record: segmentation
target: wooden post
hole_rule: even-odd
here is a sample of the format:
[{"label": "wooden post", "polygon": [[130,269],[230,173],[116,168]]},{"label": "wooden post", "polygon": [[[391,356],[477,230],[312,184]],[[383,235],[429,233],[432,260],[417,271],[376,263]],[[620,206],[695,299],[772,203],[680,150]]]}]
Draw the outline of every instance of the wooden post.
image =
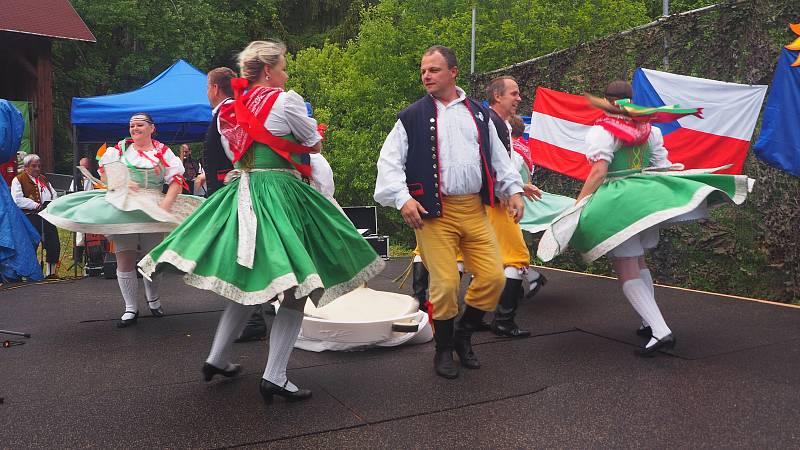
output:
[{"label": "wooden post", "polygon": [[43,172],[53,172],[55,161],[53,130],[53,75],[51,51],[52,46],[49,39],[41,39],[37,44],[37,61],[36,65],[37,79],[33,102],[35,119],[35,151],[41,157]]}]

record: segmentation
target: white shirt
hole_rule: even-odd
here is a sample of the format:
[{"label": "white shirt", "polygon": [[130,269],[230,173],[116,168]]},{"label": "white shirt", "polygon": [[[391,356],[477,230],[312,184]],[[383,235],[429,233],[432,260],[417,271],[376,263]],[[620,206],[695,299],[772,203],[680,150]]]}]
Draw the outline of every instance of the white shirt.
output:
[{"label": "white shirt", "polygon": [[[124,151],[122,155],[128,163],[137,168],[144,169],[152,169],[161,163],[156,156],[156,150],[153,148],[143,152],[145,156],[139,154],[132,143]],[[163,173],[165,184],[171,184],[175,176],[183,175],[184,171],[184,167],[180,158],[173,153],[168,147],[163,156],[166,166]],[[113,162],[122,160],[118,149],[112,147],[107,150],[99,161],[99,165],[101,168],[105,165]]]},{"label": "white shirt", "polygon": [[[466,96],[463,90],[457,87],[459,98],[445,106],[440,100],[435,100],[438,117],[437,131],[440,169],[440,187],[443,195],[460,195],[480,193],[483,169],[479,151],[478,131],[471,113],[465,104]],[[378,173],[374,195],[374,199],[383,206],[393,206],[399,210],[411,197],[406,184],[405,165],[408,152],[408,137],[402,122],[398,120],[384,142],[377,165]],[[496,179],[495,190],[498,197],[505,198],[517,193],[523,192],[520,174],[515,170],[493,123],[489,120],[490,146],[490,156]]]},{"label": "white shirt", "polygon": [[[13,178],[11,186],[11,191],[12,197],[15,203],[20,209],[27,210],[37,210],[41,205],[33,200],[26,197],[24,195],[21,184],[16,178]],[[57,197],[57,193],[50,183],[44,188],[32,178],[26,174],[38,188],[40,193],[40,198],[43,202],[52,201]]]},{"label": "white shirt", "polygon": [[[308,116],[308,111],[302,97],[294,91],[280,92],[264,124],[265,128],[276,136],[285,136],[291,134],[302,145],[309,147],[316,145],[322,138],[318,133],[316,120]],[[229,147],[229,142],[225,136],[221,134],[221,143],[229,159],[234,159]],[[219,122],[216,123],[219,131]]]},{"label": "white shirt", "polygon": [[[84,191],[92,190],[94,189],[94,185],[92,181],[82,176],[78,176],[82,181]],[[69,188],[69,192],[76,192],[76,186],[75,179],[73,179],[71,183]]]},{"label": "white shirt", "polygon": [[[623,142],[599,125],[594,125],[587,133],[585,140],[588,147],[586,153],[587,159],[592,163],[596,162],[600,160],[604,160],[610,163],[613,162],[614,152],[623,146]],[[653,125],[648,141],[650,148],[650,156],[649,167],[654,167],[658,168],[669,167],[671,163],[668,158],[668,152],[664,145],[664,140],[660,129]]]}]

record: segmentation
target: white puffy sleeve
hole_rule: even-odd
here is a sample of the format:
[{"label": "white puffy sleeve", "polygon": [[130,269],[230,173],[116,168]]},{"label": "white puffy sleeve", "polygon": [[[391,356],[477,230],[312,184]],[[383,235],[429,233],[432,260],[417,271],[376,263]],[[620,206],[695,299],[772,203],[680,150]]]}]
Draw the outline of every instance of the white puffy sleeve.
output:
[{"label": "white puffy sleeve", "polygon": [[664,139],[661,130],[657,127],[653,126],[649,138],[648,137],[650,148],[650,166],[652,167],[661,168],[668,167],[672,165],[668,158],[668,152],[664,145]]},{"label": "white puffy sleeve", "polygon": [[411,197],[406,182],[405,166],[408,150],[408,137],[402,122],[398,119],[383,144],[377,164],[377,176],[373,199],[383,206],[393,206],[399,210]]},{"label": "white puffy sleeve", "polygon": [[299,94],[292,90],[284,93],[285,96],[284,109],[285,116],[292,133],[298,142],[305,146],[310,147],[315,145],[322,139],[317,130],[317,124],[316,120],[308,116],[308,111],[306,107],[305,102]]},{"label": "white puffy sleeve", "polygon": [[614,153],[621,145],[621,141],[600,126],[596,125],[591,127],[586,136],[585,141],[587,145],[586,156],[589,162],[593,164],[598,161],[603,160],[611,163],[614,157]]},{"label": "white puffy sleeve", "polygon": [[114,147],[108,147],[105,152],[101,158],[98,163],[99,167],[101,168],[105,165],[120,160],[120,155],[118,150]]},{"label": "white puffy sleeve", "polygon": [[495,190],[499,198],[507,198],[517,193],[523,193],[523,183],[517,168],[513,166],[510,158],[500,138],[492,120],[488,122],[489,129],[492,166],[495,172],[496,178],[496,186]]},{"label": "white puffy sleeve", "polygon": [[164,175],[165,184],[171,184],[174,180],[176,176],[182,176],[185,170],[181,159],[174,154],[168,147],[163,156],[166,165]]},{"label": "white puffy sleeve", "polygon": [[335,187],[333,173],[332,169],[327,160],[320,154],[310,154],[310,163],[312,171],[311,177],[312,181],[312,187],[316,188],[322,194],[329,197],[333,197],[335,192]]}]

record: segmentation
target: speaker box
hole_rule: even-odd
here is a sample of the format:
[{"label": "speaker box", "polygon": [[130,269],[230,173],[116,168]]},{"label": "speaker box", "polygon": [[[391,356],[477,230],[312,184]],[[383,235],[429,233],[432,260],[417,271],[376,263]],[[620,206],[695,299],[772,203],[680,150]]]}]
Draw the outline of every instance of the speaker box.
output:
[{"label": "speaker box", "polygon": [[364,236],[377,235],[377,210],[375,206],[354,206],[352,207],[344,207],[342,208],[347,216],[357,229],[361,230]]},{"label": "speaker box", "polygon": [[389,236],[370,235],[372,236],[365,236],[365,238],[368,242],[378,254],[379,256],[385,260],[389,259]]}]

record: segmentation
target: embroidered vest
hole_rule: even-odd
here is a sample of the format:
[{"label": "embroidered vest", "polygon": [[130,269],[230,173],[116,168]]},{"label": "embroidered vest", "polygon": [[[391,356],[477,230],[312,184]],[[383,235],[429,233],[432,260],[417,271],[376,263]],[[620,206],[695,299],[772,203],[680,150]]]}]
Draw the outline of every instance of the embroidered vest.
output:
[{"label": "embroidered vest", "polygon": [[[441,167],[438,144],[438,112],[432,96],[426,95],[399,113],[398,117],[403,125],[408,137],[408,151],[405,170],[409,194],[427,210],[428,214],[422,215],[422,219],[443,217],[441,199],[442,195],[440,183]],[[491,161],[491,151],[489,135],[489,125],[490,115],[487,109],[471,99],[466,99],[464,103],[470,111],[478,131],[480,157],[483,168],[480,194],[485,204],[494,205],[494,172]]]},{"label": "embroidered vest", "polygon": [[[17,179],[21,186],[24,196],[40,204],[42,203],[41,198],[41,193],[39,187],[31,178],[27,173],[24,172],[19,174],[15,177]],[[40,175],[39,179],[49,191],[49,181],[44,175]]]},{"label": "embroidered vest", "polygon": [[608,165],[608,173],[630,170],[640,170],[649,166],[650,156],[650,147],[648,142],[635,146],[622,146],[614,152],[613,161]]}]

